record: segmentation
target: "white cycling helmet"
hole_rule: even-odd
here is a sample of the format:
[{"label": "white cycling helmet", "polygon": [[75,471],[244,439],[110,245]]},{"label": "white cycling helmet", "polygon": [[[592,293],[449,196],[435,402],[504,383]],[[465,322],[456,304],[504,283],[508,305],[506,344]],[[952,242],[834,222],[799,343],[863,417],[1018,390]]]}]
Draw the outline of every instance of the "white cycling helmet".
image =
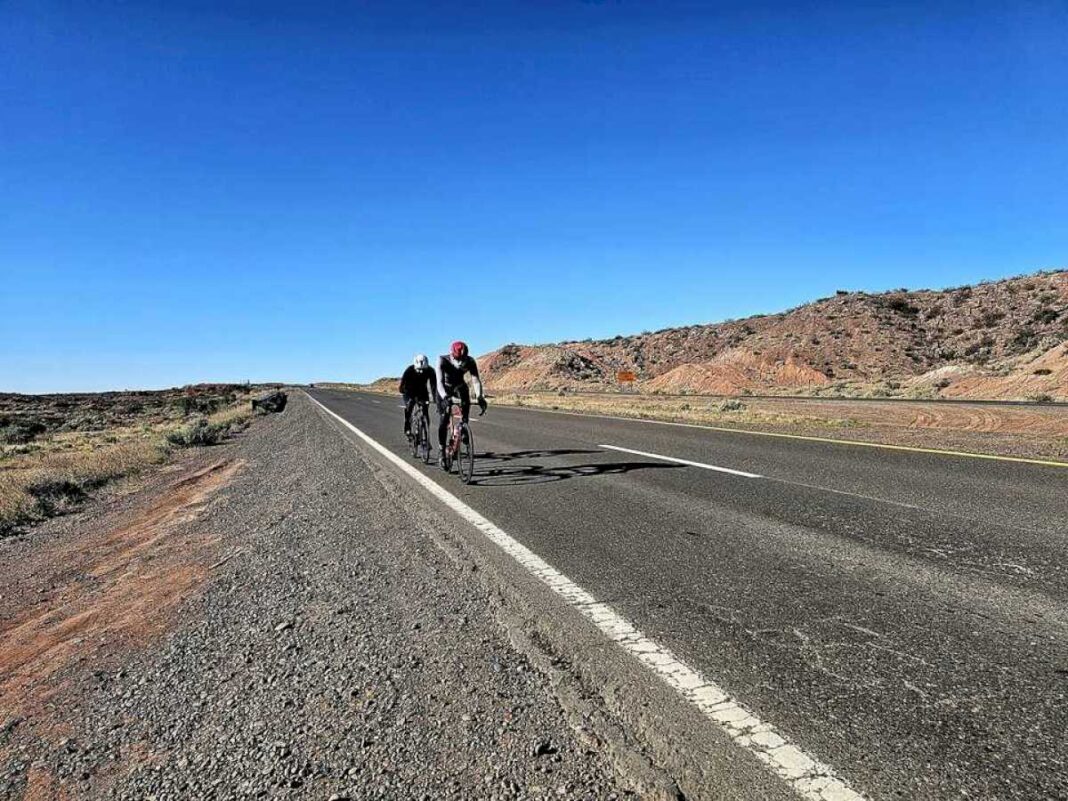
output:
[{"label": "white cycling helmet", "polygon": [[417,369],[424,369],[428,367],[428,357],[424,354],[416,354],[413,360],[413,366]]}]

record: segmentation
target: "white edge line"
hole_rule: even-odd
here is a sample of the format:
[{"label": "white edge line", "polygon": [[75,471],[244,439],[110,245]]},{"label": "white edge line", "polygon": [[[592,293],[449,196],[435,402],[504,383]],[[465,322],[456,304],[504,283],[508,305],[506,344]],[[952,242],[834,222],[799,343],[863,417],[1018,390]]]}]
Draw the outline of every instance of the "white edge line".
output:
[{"label": "white edge line", "polygon": [[752,479],[762,478],[761,475],[684,459],[605,444],[599,444],[598,447],[647,457],[681,464]]},{"label": "white edge line", "polygon": [[724,689],[674,656],[670,650],[647,637],[614,609],[601,602],[479,513],[401,458],[308,394],[312,401],[480,531],[538,579],[591,622],[603,633],[654,673],[665,683],[694,705],[735,743],[759,759],[800,797],[812,801],[866,801],[865,797],[853,789],[828,766],[789,741],[787,737],[729,696]]}]

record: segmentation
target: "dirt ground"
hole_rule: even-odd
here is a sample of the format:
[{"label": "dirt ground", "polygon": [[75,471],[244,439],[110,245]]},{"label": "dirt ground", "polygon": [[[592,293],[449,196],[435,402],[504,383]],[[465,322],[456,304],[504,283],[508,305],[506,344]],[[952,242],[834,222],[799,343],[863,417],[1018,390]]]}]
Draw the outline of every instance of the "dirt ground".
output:
[{"label": "dirt ground", "polygon": [[61,708],[65,675],[80,663],[102,664],[126,645],[142,645],[163,630],[177,604],[205,579],[217,537],[210,532],[200,530],[174,535],[180,525],[193,520],[244,465],[239,461],[221,460],[192,470],[164,484],[158,496],[129,510],[114,527],[85,529],[78,537],[51,543],[47,548],[26,548],[18,560],[9,561],[0,603],[0,639],[5,644],[0,654],[0,721],[27,719],[40,732],[63,732],[48,711]]}]

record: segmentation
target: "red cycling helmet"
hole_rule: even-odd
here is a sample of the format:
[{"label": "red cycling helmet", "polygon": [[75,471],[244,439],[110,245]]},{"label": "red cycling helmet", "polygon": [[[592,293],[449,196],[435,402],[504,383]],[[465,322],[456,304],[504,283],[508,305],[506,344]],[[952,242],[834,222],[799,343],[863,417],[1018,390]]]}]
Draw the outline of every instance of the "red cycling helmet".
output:
[{"label": "red cycling helmet", "polygon": [[469,353],[467,344],[462,341],[456,341],[451,344],[450,350],[451,354],[454,358],[459,359],[466,357]]}]

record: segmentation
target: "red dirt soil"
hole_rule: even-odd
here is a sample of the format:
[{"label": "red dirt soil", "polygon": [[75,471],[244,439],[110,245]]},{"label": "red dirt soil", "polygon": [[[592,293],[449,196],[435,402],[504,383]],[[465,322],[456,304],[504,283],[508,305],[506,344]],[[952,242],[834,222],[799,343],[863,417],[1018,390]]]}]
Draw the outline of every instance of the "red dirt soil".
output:
[{"label": "red dirt soil", "polygon": [[[206,580],[218,536],[183,524],[195,519],[243,466],[243,461],[218,461],[170,483],[163,493],[141,501],[137,508],[124,514],[115,525],[52,544],[44,543],[16,565],[9,584],[17,593],[4,598],[0,635],[0,721],[22,718],[42,736],[63,736],[62,725],[50,718],[49,709],[58,706],[66,684],[80,672],[99,669],[124,649],[144,646],[160,635],[174,619],[177,606]],[[59,797],[48,777],[35,777],[28,797]],[[50,587],[47,593],[29,595],[32,587]]]}]

